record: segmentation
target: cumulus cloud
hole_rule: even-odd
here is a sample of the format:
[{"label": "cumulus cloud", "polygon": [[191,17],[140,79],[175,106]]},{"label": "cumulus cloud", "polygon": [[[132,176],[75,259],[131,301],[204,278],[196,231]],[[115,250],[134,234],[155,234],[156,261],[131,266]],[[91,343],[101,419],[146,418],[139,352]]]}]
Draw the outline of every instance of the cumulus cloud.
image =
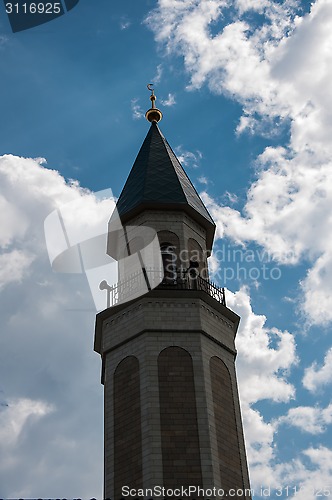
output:
[{"label": "cumulus cloud", "polygon": [[[332,4],[327,0],[318,0],[312,4],[310,12],[303,13],[296,2],[286,1],[281,4],[267,0],[213,0],[209,2],[192,1],[161,0],[145,20],[154,32],[156,41],[169,53],[181,54],[190,80],[189,88],[193,90],[206,85],[215,93],[222,93],[242,103],[243,113],[237,128],[237,133],[249,132],[266,134],[268,130],[275,134],[281,122],[288,123],[290,141],[282,147],[268,147],[258,158],[256,164],[257,178],[249,188],[245,205],[240,211],[221,205],[210,199],[210,209],[218,224],[218,237],[228,236],[240,245],[253,240],[274,255],[277,262],[292,265],[306,259],[310,266],[301,283],[301,308],[310,324],[326,325],[332,321],[330,284],[332,277],[332,250],[329,238],[331,227],[332,186],[331,182],[332,150],[330,138],[332,134],[332,95],[330,82],[332,78],[331,50],[332,34]],[[255,22],[248,14],[253,11],[260,15],[260,22]],[[204,200],[209,203],[207,194]]]},{"label": "cumulus cloud", "polygon": [[330,307],[332,295],[331,291],[332,269],[332,253],[330,243],[313,264],[312,268],[308,270],[306,277],[301,282],[301,287],[304,293],[302,303],[301,305],[308,318],[311,323],[326,326],[330,324],[332,320],[332,312]]},{"label": "cumulus cloud", "polygon": [[[257,160],[257,178],[248,191],[247,202],[241,211],[220,205],[207,194],[203,197],[218,225],[218,237],[227,236],[242,246],[249,241],[256,242],[274,255],[276,261],[290,265],[306,258],[311,267],[302,281],[303,309],[312,322],[317,324],[331,322],[330,294],[332,251],[330,242],[332,189],[331,180],[331,68],[332,6],[328,0],[317,0],[308,14],[301,16],[294,1],[274,2],[267,0],[160,0],[147,19],[158,41],[168,52],[182,55],[190,80],[188,88],[193,90],[207,84],[214,93],[223,93],[243,104],[243,113],[237,128],[239,134],[247,131],[262,133],[262,127],[277,128],[280,119],[289,123],[290,142],[282,148],[268,147]],[[102,418],[101,389],[98,385],[100,365],[98,357],[91,352],[94,312],[86,283],[81,276],[60,277],[50,272],[43,235],[43,219],[59,204],[75,200],[82,203],[82,219],[100,212],[100,203],[74,183],[66,183],[59,173],[43,167],[41,161],[5,156],[0,161],[0,178],[1,182],[0,215],[6,214],[0,225],[2,297],[1,312],[6,331],[0,340],[0,377],[9,407],[1,407],[1,418],[4,428],[14,427],[16,431],[6,450],[0,448],[0,461],[6,461],[6,470],[0,473],[0,482],[5,485],[2,496],[97,496],[102,479]],[[279,485],[300,483],[303,488],[301,499],[311,500],[313,489],[329,484],[331,475],[332,451],[322,446],[308,448],[294,461],[283,463],[275,461],[275,438],[278,422],[266,421],[251,404],[266,399],[286,403],[295,397],[295,388],[289,380],[289,370],[296,364],[295,341],[289,332],[267,327],[265,316],[253,313],[248,292],[244,288],[235,294],[229,293],[228,305],[242,316],[242,321],[237,338],[239,380],[252,474],[255,484]],[[312,432],[321,432],[330,421],[330,405],[326,409],[303,407],[291,409],[284,418],[285,422],[302,430],[306,415]],[[331,381],[329,350],[321,368],[316,363],[306,370],[303,383],[311,392]],[[198,165],[202,153],[179,151],[182,164]],[[145,115],[135,98],[132,102],[133,117],[138,119]],[[261,22],[256,24],[247,14],[253,11],[260,16]],[[39,491],[33,490],[31,484],[39,484]],[[161,77],[161,69],[157,67],[157,79]],[[81,483],[81,492],[74,488]]]},{"label": "cumulus cloud", "polygon": [[[288,382],[287,378],[290,369],[297,361],[294,337],[291,333],[273,328],[266,327],[266,316],[255,314],[252,309],[249,295],[244,287],[234,294],[228,292],[227,305],[241,317],[241,325],[237,337],[237,345],[239,350],[238,373],[241,389],[241,398],[243,402],[249,404],[265,399],[270,399],[277,402],[288,401],[295,396],[295,387]],[[276,343],[276,348],[270,345]]]},{"label": "cumulus cloud", "polygon": [[9,283],[22,281],[24,275],[29,269],[31,264],[35,257],[26,253],[21,250],[14,249],[16,250],[0,254],[0,289]]},{"label": "cumulus cloud", "polygon": [[260,172],[257,181],[252,184],[247,195],[247,200],[242,213],[230,207],[219,204],[204,192],[202,196],[217,225],[217,234],[218,238],[229,237],[238,244],[243,245],[248,242],[255,242],[262,246],[277,263],[293,265],[304,259],[312,265],[300,284],[302,290],[300,305],[310,324],[328,324],[332,319],[332,312],[330,307],[332,270],[332,246],[329,236],[332,230],[331,204],[332,198],[331,164],[320,164],[312,154],[306,153],[289,157],[285,148],[267,148],[257,161]]},{"label": "cumulus cloud", "polygon": [[131,21],[127,20],[129,19],[124,18],[122,20],[121,18],[120,24],[120,28],[121,30],[125,30],[129,28],[131,25]]},{"label": "cumulus cloud", "polygon": [[329,484],[331,473],[331,450],[321,445],[297,451],[297,456],[289,461],[283,461],[278,454],[278,431],[283,424],[296,428],[301,432],[317,435],[324,433],[332,421],[332,403],[323,408],[303,406],[291,408],[279,418],[265,418],[254,405],[263,400],[271,400],[277,403],[289,403],[295,400],[295,387],[290,381],[292,368],[297,365],[298,361],[294,336],[289,332],[267,327],[265,315],[256,315],[252,308],[248,290],[244,288],[235,293],[227,292],[227,305],[242,317],[236,341],[238,351],[237,370],[247,451],[250,467],[251,485],[258,495],[262,486],[271,489],[270,497],[279,490],[289,486],[287,498],[297,498],[301,490],[301,499],[312,500],[312,492]]},{"label": "cumulus cloud", "polygon": [[0,426],[0,474],[1,494],[4,498],[71,497],[101,497],[103,461],[102,387],[100,383],[100,358],[93,350],[93,337],[95,310],[85,275],[61,275],[52,272],[47,253],[44,234],[44,220],[54,209],[68,203],[76,203],[75,222],[90,227],[94,224],[99,227],[101,218],[107,219],[114,205],[114,200],[99,200],[89,191],[81,188],[77,182],[66,182],[58,172],[44,167],[41,160],[28,159],[7,155],[0,158],[1,203],[10,219],[10,224],[0,225],[0,277],[2,282],[0,308],[2,327],[0,339],[0,371],[1,389]]},{"label": "cumulus cloud", "polygon": [[159,84],[162,78],[163,72],[163,68],[162,64],[158,64],[160,65],[157,65],[155,76],[153,77],[151,81],[152,81],[154,85],[155,85]]},{"label": "cumulus cloud", "polygon": [[177,156],[178,159],[183,166],[197,168],[199,165],[199,163],[202,158],[202,154],[198,149],[194,152],[185,150],[183,146],[179,146],[175,148],[175,152]]},{"label": "cumulus cloud", "polygon": [[324,386],[332,383],[332,347],[327,352],[324,359],[323,365],[320,368],[315,361],[310,367],[306,368],[303,379],[303,384],[305,388],[312,392],[318,390]]},{"label": "cumulus cloud", "polygon": [[[256,98],[256,107],[258,100],[262,110],[266,109],[266,103],[273,100],[277,92],[277,86],[271,83],[269,62],[265,60],[268,54],[271,59],[275,46],[294,25],[295,12],[291,2],[284,2],[282,6],[270,1],[254,2],[215,0],[204,2],[198,0],[181,2],[160,0],[156,9],[149,14],[146,21],[154,32],[156,40],[165,47],[168,52],[181,53],[184,58],[184,64],[191,78],[190,88],[198,88],[207,83],[214,92],[224,92],[241,100]],[[265,21],[262,26],[249,25],[246,19],[246,13],[255,10],[264,15]],[[226,23],[224,13],[228,9],[234,9],[233,21]],[[215,26],[220,26],[216,33]]]},{"label": "cumulus cloud", "polygon": [[[332,449],[322,446],[308,448],[302,451],[296,459],[288,462],[266,464],[258,469],[254,468],[254,477],[251,482],[251,485],[258,497],[275,497],[306,500],[312,500],[316,498],[316,494],[329,497],[330,481],[332,470]],[[265,488],[265,494],[261,495],[262,487]]]},{"label": "cumulus cloud", "polygon": [[[93,350],[93,326],[95,313],[87,285],[82,275],[62,275],[51,273],[43,232],[44,218],[57,207],[65,203],[74,203],[77,208],[72,221],[90,228],[94,223],[98,229],[102,218],[114,207],[113,200],[97,200],[93,194],[81,188],[77,182],[66,183],[60,174],[43,166],[39,161],[9,156],[0,159],[0,182],[3,187],[2,194],[7,206],[17,218],[18,226],[5,231],[7,236],[2,239],[2,259],[10,259],[9,252],[20,252],[34,257],[24,262],[19,278],[6,283],[2,290],[1,312],[4,325],[4,333],[0,340],[0,377],[2,381],[3,398],[9,406],[1,405],[1,430],[11,437],[1,441],[0,453],[2,493],[4,497],[49,496],[85,496],[98,497],[102,478],[102,388],[100,384],[100,360]],[[290,333],[266,326],[266,317],[253,313],[248,292],[243,289],[235,294],[228,292],[228,305],[242,316],[241,327],[237,338],[239,383],[242,396],[249,455],[258,469],[253,468],[254,477],[258,477],[274,460],[275,423],[265,421],[260,413],[250,406],[255,402],[269,398],[276,402],[288,402],[294,395],[294,388],[288,379],[289,371],[296,362],[294,339]]]},{"label": "cumulus cloud", "polygon": [[[255,113],[269,118],[288,117],[292,120],[294,134],[298,130],[309,136],[314,133],[321,146],[322,132],[313,126],[308,129],[302,126],[304,121],[308,124],[323,123],[321,118],[329,116],[331,93],[327,84],[330,77],[331,67],[329,63],[331,56],[329,48],[331,37],[331,4],[326,0],[319,0],[314,3],[310,14],[303,15],[296,2],[286,1],[281,4],[267,0],[258,1],[228,0],[212,0],[206,3],[199,0],[181,2],[160,0],[156,9],[149,14],[146,21],[154,32],[156,40],[169,52],[183,55],[185,67],[191,79],[191,88],[199,88],[203,85],[208,85],[213,92],[224,93],[241,102],[244,107],[242,127],[247,123],[252,125]],[[260,23],[248,18],[248,13],[255,11],[261,15]],[[232,9],[234,15],[230,17],[224,14]],[[303,146],[303,136],[298,143]],[[328,143],[328,135],[324,134],[325,139]]]},{"label": "cumulus cloud", "polygon": [[[35,401],[25,398],[10,400],[6,403],[6,409],[1,411],[0,412],[0,436],[1,444],[7,446],[7,454],[9,451],[8,447],[13,446],[17,441],[27,422],[27,420],[33,418],[36,424],[44,416],[55,410],[53,409],[55,408],[41,401]],[[2,467],[6,467],[4,455],[0,458],[4,461],[1,464]]]},{"label": "cumulus cloud", "polygon": [[240,327],[236,339],[236,345],[238,350],[237,365],[237,371],[246,441],[247,452],[251,468],[251,475],[255,484],[265,484],[265,469],[270,467],[275,457],[275,434],[278,427],[274,421],[265,421],[260,412],[252,407],[253,404],[263,400],[271,400],[277,403],[288,402],[295,397],[295,387],[288,380],[291,368],[297,363],[296,348],[294,337],[289,332],[267,327],[265,315],[256,315],[252,309],[249,291],[244,288],[235,293],[227,291],[227,305],[241,317]]},{"label": "cumulus cloud", "polygon": [[165,107],[170,107],[176,104],[176,102],[174,94],[170,93],[169,92],[167,99],[165,99],[161,100],[162,105],[167,106]]},{"label": "cumulus cloud", "polygon": [[325,408],[312,407],[306,406],[291,408],[286,415],[278,419],[278,425],[285,424],[299,428],[301,431],[313,434],[320,434],[326,431],[326,426],[332,423],[332,403]]},{"label": "cumulus cloud", "polygon": [[139,119],[144,118],[144,113],[138,101],[140,101],[136,98],[135,98],[131,100],[131,102],[132,118],[135,120]]},{"label": "cumulus cloud", "polygon": [[204,176],[200,176],[198,179],[198,180],[201,184],[206,185],[209,183],[208,179]]},{"label": "cumulus cloud", "polygon": [[[201,196],[217,225],[217,238],[227,238],[244,249],[248,243],[257,244],[278,264],[293,266],[305,263],[308,268],[299,285],[298,308],[305,316],[308,325],[327,325],[332,321],[331,296],[332,268],[331,224],[332,188],[331,177],[332,163],[332,103],[331,82],[332,5],[329,0],[316,0],[307,13],[301,10],[302,5],[293,1],[275,2],[268,0],[212,0],[208,2],[197,0],[159,0],[156,7],[147,17],[146,22],[150,27],[160,48],[168,55],[181,56],[188,76],[188,90],[193,91],[206,86],[214,93],[226,96],[242,104],[242,114],[234,132],[238,135],[245,133],[276,137],[280,130],[288,130],[288,140],[281,146],[267,147],[254,162],[255,178],[248,190],[246,201],[237,210],[212,198],[207,191]],[[276,402],[290,402],[295,396],[295,389],[290,381],[289,370],[297,363],[294,338],[290,333],[266,327],[266,317],[253,314],[248,292],[244,289],[228,297],[228,306],[242,317],[237,343],[239,353],[237,365],[252,482],[254,486],[265,485],[277,488],[285,485],[301,487],[301,499],[312,500],[314,489],[330,484],[332,456],[329,449],[318,445],[298,452],[297,457],[287,463],[279,459],[277,452],[277,433],[279,425],[286,424],[300,431],[320,435],[331,421],[331,405],[325,408],[300,406],[289,410],[280,420],[266,420],[253,406],[254,402],[270,399]],[[303,386],[312,391],[331,382],[330,350],[321,368],[315,363],[305,371]],[[218,260],[212,255],[214,272],[218,271]],[[289,492],[288,497],[296,497]]]}]

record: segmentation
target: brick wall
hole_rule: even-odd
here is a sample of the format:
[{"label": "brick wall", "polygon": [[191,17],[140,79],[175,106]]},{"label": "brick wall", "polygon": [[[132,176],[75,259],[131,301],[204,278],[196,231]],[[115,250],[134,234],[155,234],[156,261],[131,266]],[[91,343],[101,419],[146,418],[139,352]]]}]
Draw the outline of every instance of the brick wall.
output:
[{"label": "brick wall", "polygon": [[113,402],[114,408],[114,456],[115,460],[114,479],[114,490],[115,498],[121,498],[121,488],[126,485],[135,488],[142,487],[142,447],[141,424],[140,380],[139,367],[139,362],[137,358],[133,356],[129,356],[120,362],[115,371],[114,376],[114,398]]},{"label": "brick wall", "polygon": [[[215,421],[220,473],[221,487],[226,491],[230,489],[245,489],[242,473],[242,466],[241,462],[240,449],[234,404],[234,396],[230,374],[224,362],[215,356],[210,359],[211,381]],[[241,499],[245,496],[232,496],[236,499]]]},{"label": "brick wall", "polygon": [[179,347],[168,347],[161,352],[158,359],[158,367],[162,454],[164,486],[168,488],[183,486],[196,485],[202,487],[202,478],[198,429],[194,376],[192,358],[187,351]]}]

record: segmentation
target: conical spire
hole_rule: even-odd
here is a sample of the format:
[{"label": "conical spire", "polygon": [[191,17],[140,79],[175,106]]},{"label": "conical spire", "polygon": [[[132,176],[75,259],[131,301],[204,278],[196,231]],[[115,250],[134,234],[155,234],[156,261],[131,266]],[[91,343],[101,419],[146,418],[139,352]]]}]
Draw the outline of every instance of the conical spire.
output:
[{"label": "conical spire", "polygon": [[[146,113],[147,119],[152,123],[139,152],[117,203],[117,210],[123,225],[144,209],[165,210],[183,210],[206,229],[207,250],[212,250],[215,225],[211,217],[190,180],[183,169],[178,159],[157,125],[159,115],[153,115],[157,110],[161,114],[154,105],[155,96],[153,91],[149,88],[152,92],[151,98],[153,107]],[[150,111],[152,116],[148,118]],[[157,119],[149,119],[153,116]]]}]

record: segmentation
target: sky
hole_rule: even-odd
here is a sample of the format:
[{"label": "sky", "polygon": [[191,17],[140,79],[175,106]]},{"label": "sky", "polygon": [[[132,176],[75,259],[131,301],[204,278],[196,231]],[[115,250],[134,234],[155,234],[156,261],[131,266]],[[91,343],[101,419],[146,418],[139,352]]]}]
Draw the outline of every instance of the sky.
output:
[{"label": "sky", "polygon": [[[330,398],[332,381],[331,308],[332,258],[332,2],[328,0],[149,0],[119,2],[83,0],[57,20],[12,34],[4,6],[0,5],[0,342],[0,498],[102,498],[103,468],[103,390],[100,380],[101,361],[93,350],[95,305],[86,273],[56,273],[51,268],[44,233],[44,220],[61,206],[75,206],[74,226],[92,229],[106,223],[149,127],[143,116],[150,104],[147,83],[154,83],[158,106],[165,114],[160,127],[215,220],[217,229],[210,265],[212,279],[220,286],[226,286],[227,305],[242,317],[237,337],[237,370],[251,483],[256,498],[300,498],[306,500],[332,496],[332,403]],[[95,194],[109,188],[108,197]]]}]

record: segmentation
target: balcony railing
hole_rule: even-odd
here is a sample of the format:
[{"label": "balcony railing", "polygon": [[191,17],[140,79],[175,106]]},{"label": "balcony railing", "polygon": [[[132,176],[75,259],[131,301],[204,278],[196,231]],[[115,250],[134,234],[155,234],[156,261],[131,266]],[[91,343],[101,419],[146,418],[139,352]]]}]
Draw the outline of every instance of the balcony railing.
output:
[{"label": "balcony railing", "polygon": [[194,272],[175,270],[165,276],[161,270],[143,268],[125,279],[110,287],[104,280],[100,285],[100,289],[107,289],[107,308],[121,303],[126,302],[142,295],[153,289],[181,290],[196,290],[204,292],[226,307],[225,293],[225,289],[217,286],[212,282],[203,278]]}]

